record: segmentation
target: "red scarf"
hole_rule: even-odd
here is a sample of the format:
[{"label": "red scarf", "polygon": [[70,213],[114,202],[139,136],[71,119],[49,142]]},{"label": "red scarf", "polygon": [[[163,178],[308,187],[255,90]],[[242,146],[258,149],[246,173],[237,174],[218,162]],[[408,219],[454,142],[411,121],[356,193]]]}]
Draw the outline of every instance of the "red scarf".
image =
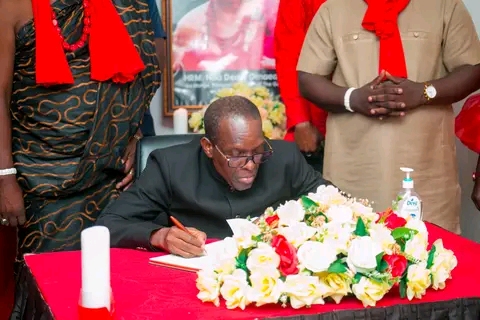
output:
[{"label": "red scarf", "polygon": [[[91,29],[88,41],[90,56],[91,80],[104,81],[111,80],[118,83],[126,83],[132,81],[138,73],[146,69],[121,18],[118,14],[111,0],[90,0],[91,14]],[[73,84],[74,80],[64,51],[62,42],[52,22],[53,10],[49,0],[32,0],[32,4],[36,37],[36,81],[38,85],[46,85]]]},{"label": "red scarf", "polygon": [[411,0],[365,0],[368,6],[362,23],[362,27],[367,30],[375,33],[380,40],[379,67],[379,71],[385,70],[395,77],[407,78],[407,71],[403,47],[397,22],[398,16],[406,7]]}]

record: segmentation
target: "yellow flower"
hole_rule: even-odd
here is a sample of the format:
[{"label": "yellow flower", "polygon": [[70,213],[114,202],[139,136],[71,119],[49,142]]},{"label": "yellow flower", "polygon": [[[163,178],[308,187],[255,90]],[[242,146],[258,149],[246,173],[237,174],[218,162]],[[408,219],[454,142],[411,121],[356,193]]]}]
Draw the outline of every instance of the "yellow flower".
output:
[{"label": "yellow flower", "polygon": [[285,109],[284,105],[280,103],[276,103],[275,107],[269,112],[269,118],[272,122],[274,124],[280,124],[284,122],[285,120]]},{"label": "yellow flower", "polygon": [[258,107],[259,111],[262,121],[267,120],[268,120],[268,111],[265,109],[260,107],[259,109]]},{"label": "yellow flower", "polygon": [[214,305],[218,307],[220,303],[219,299],[220,291],[220,282],[217,274],[210,270],[202,270],[197,273],[196,287],[199,291],[197,298],[203,302],[210,302],[214,303]]},{"label": "yellow flower", "polygon": [[252,288],[251,296],[250,300],[255,301],[257,306],[260,306],[271,303],[277,303],[279,300],[282,293],[283,283],[280,278],[280,274],[278,270],[273,270],[267,273],[265,272],[252,273],[250,277]]},{"label": "yellow flower", "polygon": [[283,139],[285,135],[285,131],[278,127],[274,127],[272,131],[272,133],[270,139],[275,139],[279,140]]},{"label": "yellow flower", "polygon": [[[264,109],[264,100],[262,98],[256,97],[251,97],[248,99],[258,107],[256,108],[263,109]],[[267,112],[268,114],[268,111]]]},{"label": "yellow flower", "polygon": [[276,271],[280,263],[280,257],[271,246],[262,242],[257,243],[257,248],[253,249],[248,255],[248,259],[246,261],[246,265],[248,269],[252,272],[270,274],[275,271]]},{"label": "yellow flower", "polygon": [[322,297],[325,293],[326,289],[323,284],[320,283],[318,277],[300,274],[295,275],[291,275],[287,276],[284,285],[284,291],[290,299],[290,303],[292,308],[297,309],[301,308],[305,306],[311,306],[317,304],[324,304],[324,301]]},{"label": "yellow flower", "polygon": [[452,251],[444,248],[442,239],[437,239],[434,243],[432,247],[435,246],[435,252],[433,260],[433,264],[430,268],[432,276],[432,287],[436,290],[445,288],[445,284],[446,280],[451,278],[451,271],[456,267],[458,263],[457,259]]},{"label": "yellow flower", "polygon": [[330,297],[338,304],[341,302],[342,298],[352,292],[350,287],[352,282],[352,277],[346,273],[333,273],[323,272],[318,275],[321,283],[327,288],[327,292],[322,296],[325,298]]},{"label": "yellow flower", "polygon": [[223,88],[219,90],[216,95],[219,99],[220,98],[234,95],[235,94],[235,90],[232,88]]},{"label": "yellow flower", "polygon": [[431,283],[430,271],[426,267],[426,262],[421,262],[423,263],[410,265],[407,272],[407,292],[406,290],[407,297],[410,301],[414,298],[421,299],[426,293],[427,288],[430,287]]},{"label": "yellow flower", "polygon": [[221,296],[225,299],[227,308],[230,309],[240,308],[240,309],[244,310],[247,305],[250,304],[248,297],[250,294],[250,288],[247,282],[247,275],[245,271],[241,269],[237,269],[230,275],[225,275],[223,278],[223,283],[220,289]]},{"label": "yellow flower", "polygon": [[238,95],[246,97],[250,97],[254,94],[254,90],[247,85],[246,83],[241,82],[239,83],[235,83],[232,87],[232,88],[234,92],[232,95]]},{"label": "yellow flower", "polygon": [[255,95],[265,99],[268,98],[269,98],[270,94],[268,89],[266,87],[262,86],[259,86],[254,88],[254,93]]},{"label": "yellow flower", "polygon": [[272,138],[273,133],[273,129],[274,129],[273,125],[270,120],[265,120],[263,121],[262,122],[262,127],[264,135],[268,138]]},{"label": "yellow flower", "polygon": [[366,277],[362,277],[359,282],[352,286],[352,291],[355,296],[361,301],[364,307],[370,306],[373,307],[376,305],[376,302],[380,301],[384,296],[390,289],[389,283],[381,282]]},{"label": "yellow flower", "polygon": [[189,126],[194,132],[198,132],[203,126],[203,112],[199,111],[197,111],[192,113],[189,120],[188,119]]}]

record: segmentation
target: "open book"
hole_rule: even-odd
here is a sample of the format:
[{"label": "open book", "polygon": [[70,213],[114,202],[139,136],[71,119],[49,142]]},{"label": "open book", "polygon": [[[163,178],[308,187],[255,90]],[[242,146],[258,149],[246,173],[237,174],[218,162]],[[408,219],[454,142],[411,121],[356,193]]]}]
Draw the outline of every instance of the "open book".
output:
[{"label": "open book", "polygon": [[[193,272],[208,268],[215,264],[218,258],[223,256],[227,249],[224,241],[218,241],[205,245],[206,256],[191,258],[183,258],[179,256],[171,254],[150,258],[149,262],[155,265],[173,268]],[[249,222],[245,219],[229,219],[227,222],[232,230],[234,235],[241,233],[242,226]]]}]

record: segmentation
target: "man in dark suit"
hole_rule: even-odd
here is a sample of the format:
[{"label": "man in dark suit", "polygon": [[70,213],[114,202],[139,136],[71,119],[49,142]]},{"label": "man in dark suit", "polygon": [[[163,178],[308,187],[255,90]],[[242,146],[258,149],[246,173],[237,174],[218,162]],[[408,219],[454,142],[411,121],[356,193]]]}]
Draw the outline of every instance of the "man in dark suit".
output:
[{"label": "man in dark suit", "polygon": [[[200,136],[190,143],[154,151],[150,156],[145,170],[137,181],[114,202],[105,209],[97,223],[106,226],[110,229],[112,246],[117,247],[160,249],[185,257],[202,255],[205,238],[222,238],[232,234],[226,220],[232,218],[242,218],[260,216],[269,205],[275,207],[283,202],[314,191],[321,185],[331,184],[308,164],[294,143],[277,140],[265,140],[262,130],[262,121],[257,107],[248,99],[238,96],[220,98],[209,106],[204,116],[205,136]],[[183,231],[169,223],[169,216],[173,216],[191,228],[189,233]]]}]

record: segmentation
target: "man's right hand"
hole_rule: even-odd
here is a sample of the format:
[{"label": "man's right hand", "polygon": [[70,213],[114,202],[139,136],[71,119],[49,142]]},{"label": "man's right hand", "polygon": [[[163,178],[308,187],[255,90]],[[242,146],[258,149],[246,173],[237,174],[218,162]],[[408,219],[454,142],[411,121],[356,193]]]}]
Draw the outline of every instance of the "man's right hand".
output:
[{"label": "man's right hand", "polygon": [[151,245],[157,248],[165,250],[173,254],[181,256],[186,258],[190,258],[204,255],[204,249],[206,238],[206,234],[194,228],[187,228],[190,232],[186,232],[174,226],[169,228],[163,228],[152,234],[150,241]]},{"label": "man's right hand", "polygon": [[316,151],[320,142],[324,139],[316,127],[309,122],[302,122],[304,123],[296,124],[294,134],[296,144],[302,152],[308,153],[312,153]]},{"label": "man's right hand", "polygon": [[[401,90],[394,88],[378,88],[377,86],[384,80],[386,75],[385,71],[382,71],[374,80],[360,88],[353,91],[350,98],[350,102],[352,110],[369,117],[378,117],[380,118],[388,116],[403,116],[405,112],[392,112],[392,110],[401,110],[403,102],[397,101],[398,96],[402,94]],[[372,96],[382,96],[383,102],[391,100],[390,105],[394,107],[391,109],[377,107],[372,101]]]},{"label": "man's right hand", "polygon": [[5,176],[0,176],[0,219],[7,219],[9,226],[14,227],[25,224],[25,212],[23,194],[22,190],[19,185],[16,179],[16,175],[9,175]]}]

